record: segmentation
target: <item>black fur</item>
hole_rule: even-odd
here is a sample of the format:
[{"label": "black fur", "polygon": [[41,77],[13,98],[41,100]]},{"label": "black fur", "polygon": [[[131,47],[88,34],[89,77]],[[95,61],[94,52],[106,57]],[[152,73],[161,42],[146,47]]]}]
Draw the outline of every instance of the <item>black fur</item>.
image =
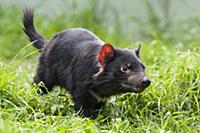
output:
[{"label": "black fur", "polygon": [[[150,85],[150,81],[145,75],[144,70],[144,66],[138,57],[139,53],[138,49],[135,55],[135,52],[121,49],[116,49],[109,45],[107,47],[112,47],[111,52],[115,54],[110,54],[102,61],[106,60],[104,65],[101,65],[97,58],[105,43],[92,33],[86,29],[78,28],[71,28],[54,35],[50,41],[46,41],[42,36],[37,33],[34,27],[33,22],[33,14],[31,10],[25,9],[23,13],[24,15],[23,21],[24,27],[24,31],[27,35],[29,37],[30,41],[34,41],[33,45],[37,48],[41,50],[41,55],[40,57],[36,75],[34,78],[34,82],[37,84],[42,81],[46,87],[41,87],[41,91],[45,94],[49,91],[51,91],[54,86],[58,85],[67,89],[68,89],[73,98],[75,105],[75,109],[81,112],[84,116],[88,117],[94,115],[95,109],[99,109],[102,105],[101,99],[102,99],[118,94],[126,92],[134,92],[138,93],[143,91],[146,87]],[[142,84],[145,82],[147,84]]]}]

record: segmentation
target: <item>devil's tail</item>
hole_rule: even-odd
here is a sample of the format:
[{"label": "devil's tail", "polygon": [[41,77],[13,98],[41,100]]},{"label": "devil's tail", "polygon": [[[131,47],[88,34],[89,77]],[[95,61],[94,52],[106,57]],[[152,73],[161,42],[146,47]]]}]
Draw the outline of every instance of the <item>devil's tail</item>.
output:
[{"label": "devil's tail", "polygon": [[23,30],[25,33],[29,38],[29,39],[37,49],[42,49],[46,43],[46,40],[35,30],[33,17],[33,13],[32,9],[25,8],[23,11],[23,26],[24,26]]}]

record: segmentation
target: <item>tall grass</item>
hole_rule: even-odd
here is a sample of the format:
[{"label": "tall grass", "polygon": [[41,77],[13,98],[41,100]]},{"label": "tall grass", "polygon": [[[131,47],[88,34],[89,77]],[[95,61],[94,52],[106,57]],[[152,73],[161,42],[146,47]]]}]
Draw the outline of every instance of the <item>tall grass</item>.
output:
[{"label": "tall grass", "polygon": [[[36,63],[32,64],[32,62],[24,61],[20,64],[18,62],[16,58],[15,62],[5,64],[4,60],[0,62],[0,98],[1,110],[0,115],[1,119],[0,124],[0,128],[1,132],[7,132],[9,127],[10,132],[62,132],[126,132],[178,132],[199,132],[200,114],[200,108],[199,104],[200,96],[200,81],[199,83],[200,75],[200,48],[177,53],[172,52],[171,56],[166,55],[162,58],[168,58],[167,62],[158,60],[156,56],[149,58],[143,54],[142,56],[146,62],[155,62],[147,67],[147,72],[153,81],[151,86],[144,92],[140,94],[133,94],[129,93],[110,98],[96,119],[92,120],[87,118],[82,118],[77,115],[73,108],[73,103],[70,96],[66,90],[57,87],[50,94],[42,96],[37,94],[37,86],[32,86],[31,83],[34,72],[32,68],[35,67]],[[154,55],[160,54],[157,50],[161,48],[157,43],[153,45],[147,45],[143,44],[143,51],[151,49]],[[169,52],[166,48],[161,52]]]}]

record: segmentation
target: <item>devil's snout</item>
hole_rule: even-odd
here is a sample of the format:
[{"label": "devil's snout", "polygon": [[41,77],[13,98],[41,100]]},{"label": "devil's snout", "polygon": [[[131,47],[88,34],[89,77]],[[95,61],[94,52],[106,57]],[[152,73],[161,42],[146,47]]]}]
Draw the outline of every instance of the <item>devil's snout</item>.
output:
[{"label": "devil's snout", "polygon": [[141,85],[145,88],[146,88],[151,84],[151,80],[149,78],[145,77],[144,77],[142,82]]}]

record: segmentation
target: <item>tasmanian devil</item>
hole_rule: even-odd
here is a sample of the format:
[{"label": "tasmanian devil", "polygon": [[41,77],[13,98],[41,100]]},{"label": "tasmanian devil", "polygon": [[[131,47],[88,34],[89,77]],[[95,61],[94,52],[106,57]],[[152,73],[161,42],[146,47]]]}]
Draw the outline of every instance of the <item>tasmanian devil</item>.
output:
[{"label": "tasmanian devil", "polygon": [[33,44],[41,53],[37,70],[36,75],[34,78],[34,83],[39,84],[37,83],[43,82],[45,86],[40,86],[40,91],[44,94],[51,91],[54,86],[60,86],[67,89],[70,93],[72,95],[75,106],[75,110],[80,111],[84,116],[89,117],[95,114],[96,109],[100,108],[102,104],[101,100],[117,94],[128,92],[132,92],[137,93],[141,92],[150,85],[151,81],[145,76],[145,67],[142,63],[139,56],[140,45],[136,50],[132,51],[125,49],[121,49],[115,48],[110,44],[106,43],[98,38],[95,34],[85,29],[81,28],[73,28],[67,29],[58,33],[54,35],[52,39],[48,41],[43,38],[35,29],[33,19],[33,13],[31,9],[23,9],[23,19],[24,31],[29,38],[29,39]]}]

